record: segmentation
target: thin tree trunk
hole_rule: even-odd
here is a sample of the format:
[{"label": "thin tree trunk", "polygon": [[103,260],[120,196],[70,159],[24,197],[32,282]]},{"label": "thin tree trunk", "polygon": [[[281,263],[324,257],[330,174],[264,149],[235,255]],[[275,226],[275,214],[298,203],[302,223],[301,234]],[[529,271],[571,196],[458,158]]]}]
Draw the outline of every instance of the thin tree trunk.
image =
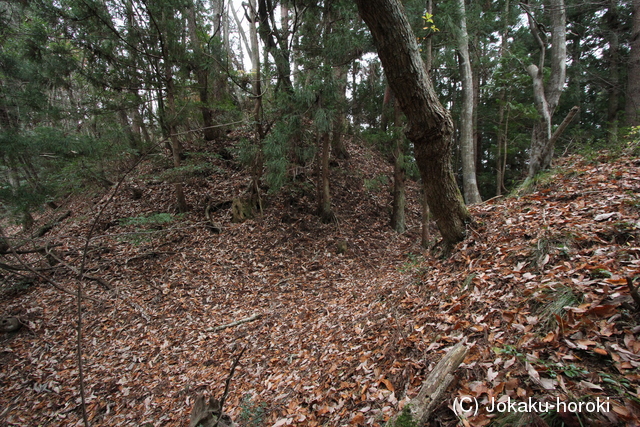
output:
[{"label": "thin tree trunk", "polygon": [[321,155],[319,159],[320,163],[320,168],[318,187],[318,191],[319,195],[318,200],[319,204],[318,209],[318,213],[323,223],[329,223],[335,220],[335,216],[332,211],[331,204],[330,188],[329,169],[330,145],[330,137],[329,132],[322,132],[320,138],[320,146]]},{"label": "thin tree trunk", "polygon": [[508,104],[506,106],[506,91],[503,91],[501,95],[501,99],[502,101],[499,110],[498,139],[496,161],[496,195],[499,196],[506,192],[505,183],[505,175],[507,159],[508,135],[510,108]]},{"label": "thin tree trunk", "polygon": [[256,0],[250,0],[250,12],[254,18],[249,27],[249,35],[251,42],[251,52],[252,69],[254,78],[253,85],[254,108],[253,112],[257,139],[255,143],[257,147],[253,165],[251,190],[252,198],[252,207],[257,204],[261,206],[260,192],[260,188],[259,184],[262,177],[264,159],[262,145],[265,135],[263,124],[262,89],[262,81],[257,28],[256,30],[257,17]]},{"label": "thin tree trunk", "polygon": [[625,113],[626,117],[626,124],[629,126],[636,126],[640,125],[640,0],[633,0],[633,18],[631,42],[631,50],[628,65],[628,77],[626,95]]},{"label": "thin tree trunk", "polygon": [[336,82],[338,101],[338,108],[334,115],[331,145],[334,158],[339,159],[349,159],[349,154],[344,143],[344,135],[346,128],[346,111],[347,100],[346,95],[348,67],[345,65],[334,67],[334,78]]},{"label": "thin tree trunk", "polygon": [[[425,59],[425,67],[428,74],[432,67],[433,54],[432,53],[433,47],[433,43],[432,38],[433,32],[431,32],[428,37],[426,42]],[[431,15],[433,15],[433,0],[427,0],[426,5],[426,12]]]},{"label": "thin tree trunk", "polygon": [[[175,124],[176,120],[175,95],[175,91],[173,78],[169,61],[166,61],[165,70],[167,106],[169,115],[168,124],[169,137],[171,142],[171,149],[174,167],[178,169],[181,165],[181,146],[177,136]],[[183,189],[183,184],[179,179],[174,185],[175,192],[178,206],[178,211],[181,213],[187,212],[188,208]]]},{"label": "thin tree trunk", "polygon": [[[405,210],[406,206],[405,187],[404,141],[404,135],[398,133],[396,136],[394,152],[393,154],[394,160],[393,204],[392,202],[392,209],[391,226],[397,233],[404,233],[406,229]],[[394,125],[397,130],[401,125],[401,111],[397,103],[394,98]]]},{"label": "thin tree trunk", "polygon": [[286,38],[279,34],[277,29],[272,27],[273,15],[273,10],[269,8],[271,2],[267,0],[258,0],[258,11],[259,25],[258,30],[267,52],[273,56],[278,76],[278,87],[286,93],[293,93],[293,87],[290,74],[291,74],[288,48]]},{"label": "thin tree trunk", "polygon": [[208,71],[202,67],[204,60],[202,49],[197,32],[197,25],[195,9],[195,5],[192,1],[186,11],[191,46],[194,54],[194,60],[192,65],[196,79],[198,90],[200,104],[199,106],[203,121],[203,132],[205,141],[212,141],[218,137],[216,130],[213,126],[213,113],[209,106],[209,86]]},{"label": "thin tree trunk", "polygon": [[[430,214],[425,183],[422,181],[421,196],[421,246],[426,249],[429,247],[431,238],[429,226],[430,218]],[[433,48],[432,37],[432,33],[427,37],[425,52],[425,70],[429,79],[430,72],[432,65]],[[433,15],[433,0],[426,0],[426,11],[429,15]]]},{"label": "thin tree trunk", "polygon": [[426,249],[429,248],[431,236],[429,226],[430,215],[428,201],[426,195],[425,189],[423,184],[421,191],[421,210],[422,214],[421,223],[421,246]]},{"label": "thin tree trunk", "polygon": [[453,124],[450,113],[440,103],[425,69],[414,34],[398,0],[356,0],[360,14],[370,29],[389,83],[408,121],[407,137],[414,143],[416,160],[421,173],[430,207],[443,239],[446,251],[451,250],[456,243],[464,239],[466,232],[466,225],[471,219],[456,183],[450,160],[452,145]]},{"label": "thin tree trunk", "polygon": [[617,10],[618,4],[618,0],[610,0],[609,5],[609,9],[605,16],[608,28],[609,48],[609,86],[607,91],[609,99],[607,117],[609,143],[614,143],[617,141],[618,131],[618,117],[620,102],[620,78],[619,74],[620,52],[620,44],[619,37],[620,27],[619,16]]},{"label": "thin tree trunk", "polygon": [[[500,96],[497,151],[496,158],[496,195],[501,196],[505,190],[505,176],[507,157],[507,149],[508,133],[510,109],[507,103],[507,88],[503,87],[500,92]],[[504,26],[501,43],[500,52],[500,62],[504,60],[508,46],[509,27],[510,0],[506,0],[504,12]],[[504,65],[500,64],[500,68]],[[506,111],[506,119],[505,116],[505,109]]]},{"label": "thin tree trunk", "polygon": [[458,42],[458,47],[462,78],[462,109],[460,121],[460,145],[462,154],[463,188],[464,198],[467,204],[476,204],[482,201],[478,190],[476,174],[476,163],[475,146],[473,136],[473,114],[474,96],[473,77],[470,60],[468,42],[468,36],[466,22],[466,13],[464,0],[458,0],[458,7],[460,15],[460,27],[457,34]]},{"label": "thin tree trunk", "polygon": [[388,122],[389,124],[391,114],[394,112],[394,107],[395,105],[393,101],[393,95],[389,85],[387,85],[384,92],[382,110],[380,122],[380,128],[386,132],[388,128]]}]

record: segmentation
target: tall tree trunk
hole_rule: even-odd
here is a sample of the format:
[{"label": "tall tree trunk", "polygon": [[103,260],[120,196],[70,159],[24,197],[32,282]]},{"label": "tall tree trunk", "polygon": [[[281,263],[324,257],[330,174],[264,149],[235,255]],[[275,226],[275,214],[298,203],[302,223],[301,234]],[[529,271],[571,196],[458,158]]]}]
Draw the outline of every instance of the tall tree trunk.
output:
[{"label": "tall tree trunk", "polygon": [[552,27],[551,48],[551,72],[547,86],[545,86],[543,71],[546,47],[540,36],[537,23],[529,11],[528,15],[530,29],[540,48],[540,58],[538,66],[532,64],[527,67],[527,71],[533,80],[534,102],[537,110],[541,117],[540,121],[535,124],[532,133],[529,166],[528,179],[532,179],[540,170],[547,169],[551,164],[554,148],[552,143],[552,119],[564,87],[566,76],[566,11],[564,0],[549,0],[547,8],[551,16]]},{"label": "tall tree trunk", "polygon": [[499,109],[498,136],[496,160],[496,195],[499,196],[506,192],[505,183],[505,176],[507,157],[507,146],[510,109],[506,102],[506,91],[502,91],[501,96],[501,103]]},{"label": "tall tree trunk", "polygon": [[273,56],[278,76],[278,88],[286,93],[293,93],[293,86],[291,80],[290,60],[289,60],[290,54],[286,37],[278,32],[278,31],[273,25],[275,21],[273,13],[274,9],[269,7],[272,1],[266,0],[258,0],[259,34],[265,46],[266,51]]},{"label": "tall tree trunk", "polygon": [[334,77],[337,86],[338,108],[335,114],[333,122],[333,127],[331,145],[334,158],[341,159],[349,159],[349,154],[344,143],[344,136],[346,129],[346,113],[347,99],[346,94],[348,69],[346,65],[341,65],[334,68]]},{"label": "tall tree trunk", "polygon": [[393,95],[389,85],[387,85],[384,92],[382,110],[380,122],[380,128],[386,132],[388,128],[389,120],[390,122],[390,117],[394,111],[394,107],[395,105],[393,101]]},{"label": "tall tree trunk", "polygon": [[[507,89],[504,85],[500,92],[499,117],[497,137],[496,172],[496,195],[501,196],[505,190],[505,175],[507,156],[507,145],[508,137],[509,115],[510,111],[507,102]],[[510,0],[506,0],[504,12],[504,23],[500,51],[500,68],[504,66],[503,62],[507,52],[509,31],[510,27],[509,23],[510,5]]]},{"label": "tall tree trunk", "polygon": [[253,161],[252,176],[252,181],[250,189],[252,207],[257,205],[261,206],[260,189],[259,183],[262,177],[264,159],[262,143],[264,139],[265,135],[263,124],[262,87],[261,65],[260,62],[258,36],[256,27],[257,17],[256,0],[250,0],[250,11],[251,15],[254,19],[250,23],[249,32],[249,36],[251,43],[251,51],[250,49],[253,75],[254,79],[252,83],[253,88],[254,106],[253,112],[255,125],[256,137],[256,154]]},{"label": "tall tree trunk", "polygon": [[464,198],[467,204],[476,204],[482,201],[478,190],[476,172],[476,159],[473,126],[474,87],[473,82],[473,76],[470,61],[466,20],[466,12],[464,0],[458,0],[458,7],[460,15],[460,25],[457,36],[462,78],[462,109],[460,121],[460,143],[462,155],[463,185]]},{"label": "tall tree trunk", "polygon": [[[181,146],[176,133],[176,125],[175,90],[173,78],[169,61],[166,61],[165,71],[167,104],[169,116],[168,125],[169,136],[171,143],[171,149],[174,167],[178,169],[181,165]],[[174,186],[179,212],[183,213],[188,211],[188,207],[184,193],[182,180],[179,180],[173,184]]]},{"label": "tall tree trunk", "polygon": [[318,181],[318,213],[323,223],[329,223],[335,220],[335,216],[332,210],[331,205],[329,169],[330,145],[330,137],[329,132],[321,132],[320,139],[320,148],[321,156],[318,158],[320,163]]},{"label": "tall tree trunk", "polygon": [[640,125],[640,0],[633,0],[633,18],[631,42],[631,50],[629,59],[627,75],[628,75],[625,110],[626,122],[627,126],[636,126]]},{"label": "tall tree trunk", "polygon": [[[421,196],[421,246],[426,249],[429,247],[431,235],[429,226],[430,218],[430,214],[425,183],[422,181]],[[425,54],[425,70],[427,74],[428,79],[432,65],[433,47],[432,37],[432,33],[430,33],[426,41]],[[426,11],[429,15],[433,15],[433,0],[426,0]]]},{"label": "tall tree trunk", "polygon": [[[391,226],[397,233],[404,233],[406,229],[405,210],[406,206],[405,185],[404,135],[397,133],[395,140],[395,144],[393,156],[394,158],[394,171],[393,194]],[[394,126],[398,131],[401,126],[401,111],[398,104],[394,99],[393,103],[394,109]]]},{"label": "tall tree trunk", "polygon": [[608,10],[605,16],[608,28],[609,50],[608,54],[609,66],[609,79],[607,92],[609,97],[607,117],[608,132],[609,142],[614,143],[617,141],[618,131],[618,114],[620,110],[620,96],[621,92],[620,87],[619,69],[620,57],[620,42],[619,40],[620,26],[618,10],[618,0],[610,0]]},{"label": "tall tree trunk", "polygon": [[466,225],[471,219],[455,180],[450,160],[452,145],[453,124],[450,113],[440,103],[425,69],[416,40],[399,0],[356,0],[360,14],[370,29],[389,83],[408,121],[407,137],[414,143],[416,160],[424,183],[428,202],[441,234],[446,250],[451,250],[456,243],[464,239],[466,232]]},{"label": "tall tree trunk", "polygon": [[203,67],[204,63],[204,58],[202,49],[198,35],[195,7],[195,3],[193,1],[186,10],[187,20],[191,45],[194,55],[194,60],[192,65],[196,79],[200,105],[199,106],[203,121],[203,132],[205,141],[212,141],[218,137],[216,130],[213,126],[213,112],[209,106],[209,87],[208,70]]},{"label": "tall tree trunk", "polygon": [[[426,42],[425,57],[425,67],[428,74],[432,67],[432,62],[433,56],[432,52],[433,48],[433,42],[432,38],[433,32],[428,35]],[[426,11],[429,15],[433,15],[433,0],[426,0]]]}]

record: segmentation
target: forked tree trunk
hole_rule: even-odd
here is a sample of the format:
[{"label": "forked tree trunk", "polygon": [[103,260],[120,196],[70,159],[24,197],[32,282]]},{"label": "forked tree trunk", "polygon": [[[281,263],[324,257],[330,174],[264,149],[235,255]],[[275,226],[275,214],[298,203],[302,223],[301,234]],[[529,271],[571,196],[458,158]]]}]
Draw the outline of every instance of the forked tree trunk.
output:
[{"label": "forked tree trunk", "polygon": [[546,47],[540,36],[537,23],[528,10],[528,15],[530,29],[540,48],[540,59],[538,65],[531,64],[526,68],[533,81],[534,97],[534,103],[541,117],[539,122],[535,124],[532,133],[528,179],[532,179],[540,170],[546,169],[550,166],[554,148],[552,144],[552,119],[564,87],[566,76],[566,60],[567,56],[566,43],[566,11],[564,0],[549,0],[548,7],[551,17],[552,26],[551,49],[551,72],[548,82],[545,87],[543,71]]},{"label": "forked tree trunk", "polygon": [[355,0],[360,14],[370,29],[390,86],[407,118],[408,124],[407,137],[414,143],[416,160],[424,183],[429,206],[448,250],[465,237],[465,226],[471,219],[455,180],[451,163],[453,124],[451,116],[439,101],[428,76],[414,35],[399,0]]}]

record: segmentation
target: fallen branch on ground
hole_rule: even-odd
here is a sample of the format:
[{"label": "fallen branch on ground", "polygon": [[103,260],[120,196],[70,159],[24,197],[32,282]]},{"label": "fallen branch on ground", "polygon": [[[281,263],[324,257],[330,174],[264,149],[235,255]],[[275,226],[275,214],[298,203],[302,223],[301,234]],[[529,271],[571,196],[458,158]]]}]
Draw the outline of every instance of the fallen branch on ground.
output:
[{"label": "fallen branch on ground", "polygon": [[57,225],[67,218],[71,215],[71,211],[69,210],[57,218],[54,219],[38,229],[32,236],[34,238],[42,237],[43,236]]},{"label": "fallen branch on ground", "polygon": [[[413,420],[419,425],[424,425],[427,421],[441,399],[454,378],[453,373],[463,361],[468,351],[465,339],[449,350],[447,354],[441,359],[428,376],[423,383],[420,392],[407,404]],[[403,412],[389,419],[386,425],[388,427],[396,427],[396,422]]]},{"label": "fallen branch on ground", "polygon": [[[111,291],[115,291],[115,288],[106,280],[99,277],[93,276],[83,273],[81,277],[91,281],[96,281],[106,289]],[[51,251],[47,251],[47,255],[53,258],[54,260],[63,265],[77,275],[80,276],[80,270],[70,265],[57,256]]]},{"label": "fallen branch on ground", "polygon": [[251,316],[243,319],[242,319],[226,324],[206,329],[206,332],[215,332],[228,328],[233,327],[238,325],[256,320],[263,316],[261,315],[263,314],[255,314]]}]

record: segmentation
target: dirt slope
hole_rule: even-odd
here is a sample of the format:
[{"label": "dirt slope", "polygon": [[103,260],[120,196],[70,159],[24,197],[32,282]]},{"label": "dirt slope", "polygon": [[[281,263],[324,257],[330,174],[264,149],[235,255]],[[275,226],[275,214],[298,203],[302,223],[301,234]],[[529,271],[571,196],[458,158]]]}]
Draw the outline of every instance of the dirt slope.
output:
[{"label": "dirt slope", "polygon": [[[338,224],[322,225],[313,214],[312,172],[301,170],[297,184],[269,201],[263,217],[232,225],[226,209],[215,213],[223,234],[211,234],[204,222],[205,201],[222,202],[240,193],[248,181],[227,162],[211,156],[212,169],[191,179],[187,187],[192,212],[180,218],[173,214],[171,185],[153,180],[156,166],[147,162],[105,209],[88,249],[88,273],[107,282],[113,289],[107,290],[96,280],[81,284],[88,297],[83,304],[83,352],[88,416],[92,425],[185,426],[195,397],[200,391],[220,398],[234,356],[245,346],[225,407],[234,420],[244,425],[380,425],[414,395],[428,372],[450,346],[466,338],[471,349],[449,398],[434,416],[433,425],[454,425],[459,421],[450,408],[455,397],[477,398],[480,406],[499,398],[575,401],[610,397],[609,414],[563,413],[558,416],[569,425],[576,422],[618,425],[638,423],[638,320],[625,278],[640,274],[638,231],[640,173],[633,159],[605,163],[566,158],[563,170],[526,196],[494,200],[472,208],[476,222],[454,256],[446,260],[421,256],[417,188],[410,185],[409,232],[399,236],[387,228],[391,197],[379,176],[392,174],[388,163],[357,143],[349,146],[352,158],[334,170],[333,188]],[[40,280],[26,290],[2,293],[2,315],[17,315],[25,325],[19,332],[0,336],[0,422],[4,425],[77,425],[81,422],[75,357],[77,312],[74,298]],[[68,266],[79,266],[84,239],[95,216],[111,195],[69,202],[73,216],[44,237],[63,246],[55,249],[65,264],[46,274],[62,287],[74,292],[77,282]],[[481,412],[463,423],[482,426],[500,415]],[[214,327],[256,315],[255,320],[221,330]],[[143,189],[143,197],[134,200],[127,188]],[[340,241],[348,243],[346,253],[338,249]],[[556,300],[562,305],[555,312],[549,309]]]}]

